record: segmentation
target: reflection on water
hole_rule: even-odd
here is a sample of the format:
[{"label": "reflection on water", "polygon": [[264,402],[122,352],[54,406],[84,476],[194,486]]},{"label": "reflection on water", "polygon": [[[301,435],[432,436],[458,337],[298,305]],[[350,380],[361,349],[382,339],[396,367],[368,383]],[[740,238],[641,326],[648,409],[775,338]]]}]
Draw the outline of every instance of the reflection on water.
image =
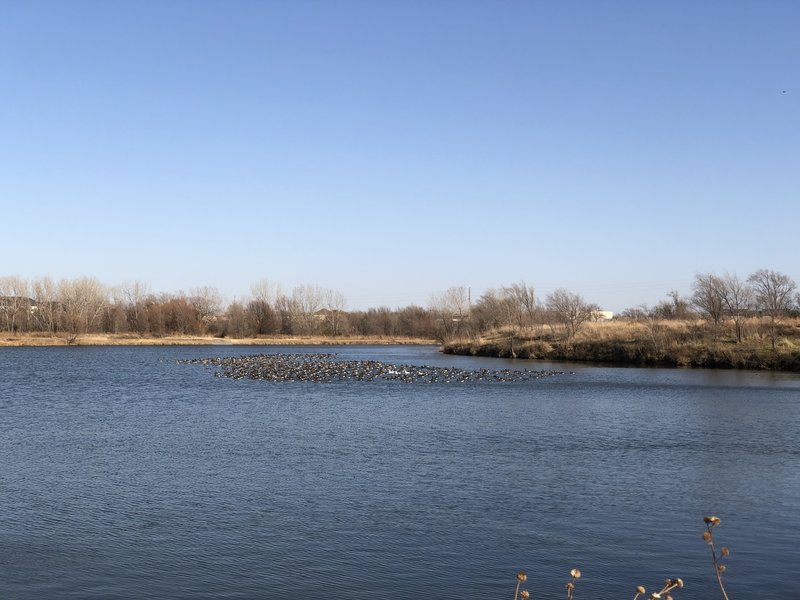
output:
[{"label": "reflection on water", "polygon": [[536,368],[572,371],[564,376],[499,384],[409,385],[394,381],[283,384],[216,378],[203,366],[177,365],[177,359],[240,355],[248,348],[101,348],[3,349],[0,353],[0,540],[0,596],[10,598],[402,598],[487,598],[511,593],[515,571],[526,568],[529,588],[558,597],[575,565],[584,572],[576,593],[583,597],[626,597],[639,583],[654,589],[666,576],[681,576],[687,585],[675,598],[716,598],[708,551],[700,537],[704,513],[723,517],[717,538],[732,549],[727,577],[736,597],[794,597],[796,587],[780,566],[798,563],[796,533],[800,524],[800,377],[788,374],[648,369],[614,369],[440,355],[428,347],[346,347],[335,351],[346,360],[375,359],[394,364],[423,364],[468,370]]}]

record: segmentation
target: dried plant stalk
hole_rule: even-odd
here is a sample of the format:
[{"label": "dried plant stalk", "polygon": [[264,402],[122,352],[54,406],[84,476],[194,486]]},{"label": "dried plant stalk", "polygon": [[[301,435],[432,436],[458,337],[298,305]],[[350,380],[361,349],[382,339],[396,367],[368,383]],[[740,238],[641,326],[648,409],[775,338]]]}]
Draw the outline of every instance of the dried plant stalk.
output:
[{"label": "dried plant stalk", "polygon": [[[729,600],[729,599],[722,580],[722,575],[726,569],[725,565],[718,560],[712,529],[720,525],[721,521],[717,516],[705,516],[704,521],[707,530],[703,533],[703,539],[707,542],[710,547],[715,574],[718,584],[724,600]],[[725,546],[721,550],[722,556],[728,556],[730,552]]]}]

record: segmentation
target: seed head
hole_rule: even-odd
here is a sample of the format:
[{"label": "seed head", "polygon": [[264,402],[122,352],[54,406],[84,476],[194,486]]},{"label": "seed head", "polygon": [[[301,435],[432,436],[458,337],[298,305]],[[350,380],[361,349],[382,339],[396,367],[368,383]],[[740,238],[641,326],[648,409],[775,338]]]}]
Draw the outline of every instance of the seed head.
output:
[{"label": "seed head", "polygon": [[646,592],[646,590],[644,586],[639,585],[638,587],[637,585],[636,592],[639,594],[645,594]]},{"label": "seed head", "polygon": [[728,548],[727,547],[723,547],[721,550],[721,555],[724,557],[726,557],[730,555],[730,552]]},{"label": "seed head", "polygon": [[530,593],[526,590],[522,590],[520,594],[520,596],[521,600],[528,600],[530,596]]},{"label": "seed head", "polygon": [[719,573],[721,574],[725,572],[726,570],[726,566],[721,564],[717,567]]},{"label": "seed head", "polygon": [[575,586],[574,585],[572,582],[568,582],[566,585],[566,587],[569,591],[570,590],[574,589]]},{"label": "seed head", "polygon": [[527,580],[527,576],[525,572],[521,570],[517,573],[516,578],[520,583],[524,582]]},{"label": "seed head", "polygon": [[704,518],[704,522],[712,527],[718,526],[719,525],[721,521],[719,517],[713,516],[705,516]]},{"label": "seed head", "polygon": [[570,571],[570,575],[575,579],[579,579],[581,577],[581,573],[579,569],[575,568],[574,568]]},{"label": "seed head", "polygon": [[712,539],[712,536],[710,532],[706,531],[707,532],[703,532],[702,537],[704,540],[705,541],[710,543]]}]

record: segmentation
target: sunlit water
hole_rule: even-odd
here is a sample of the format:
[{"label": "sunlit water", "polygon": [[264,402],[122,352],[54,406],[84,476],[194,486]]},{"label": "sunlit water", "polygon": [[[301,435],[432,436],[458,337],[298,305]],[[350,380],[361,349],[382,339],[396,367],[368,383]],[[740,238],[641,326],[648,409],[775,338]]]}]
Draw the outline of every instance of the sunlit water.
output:
[{"label": "sunlit water", "polygon": [[408,384],[397,382],[277,383],[219,378],[202,366],[176,364],[178,359],[275,351],[279,349],[230,347],[129,348],[0,349],[0,599],[403,598],[511,598],[516,570],[525,569],[537,598],[561,598],[571,567],[583,570],[575,598],[627,598],[639,583],[653,590],[666,576],[683,577],[687,586],[674,597],[688,599],[716,598],[708,547],[701,539],[703,514],[720,515],[719,542],[731,548],[726,579],[736,598],[799,598],[800,521],[800,376],[747,372],[604,368],[445,356],[428,347],[347,347],[336,350],[340,357],[473,368],[552,368],[569,371],[561,376],[512,383]]}]

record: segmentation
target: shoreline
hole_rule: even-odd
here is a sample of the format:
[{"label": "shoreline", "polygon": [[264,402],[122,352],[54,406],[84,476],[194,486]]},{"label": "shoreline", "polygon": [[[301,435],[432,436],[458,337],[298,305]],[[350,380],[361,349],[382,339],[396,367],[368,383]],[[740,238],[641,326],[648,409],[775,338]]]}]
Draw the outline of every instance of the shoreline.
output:
[{"label": "shoreline", "polygon": [[443,344],[433,339],[396,336],[302,336],[280,335],[240,338],[222,338],[209,335],[143,336],[132,334],[85,334],[71,340],[65,336],[38,334],[7,334],[0,334],[0,349],[20,347],[92,347],[115,346],[270,346],[426,345],[438,347],[442,354],[504,358],[518,358],[524,361],[581,362],[619,366],[642,367],[736,369],[800,373],[800,351],[796,348],[782,348],[774,350],[757,343],[734,344],[708,341],[675,341],[664,345],[656,351],[641,339],[616,339],[603,336],[577,336],[581,339],[537,341],[520,336],[497,335],[476,340],[450,340]]},{"label": "shoreline", "polygon": [[442,345],[441,353],[453,355],[512,358],[553,362],[582,362],[608,366],[749,370],[800,373],[800,351],[793,348],[773,349],[759,345],[704,342],[669,344],[655,351],[638,341],[606,339],[587,339],[545,342],[519,339],[513,341],[509,338],[495,338],[475,341],[453,340]]},{"label": "shoreline", "polygon": [[279,336],[236,338],[222,338],[211,336],[139,336],[128,334],[88,334],[79,336],[70,343],[67,338],[53,335],[6,334],[0,336],[0,347],[55,347],[120,346],[277,346],[344,345],[441,345],[436,340],[421,338],[408,338],[397,336],[343,336],[334,338],[323,336]]}]

